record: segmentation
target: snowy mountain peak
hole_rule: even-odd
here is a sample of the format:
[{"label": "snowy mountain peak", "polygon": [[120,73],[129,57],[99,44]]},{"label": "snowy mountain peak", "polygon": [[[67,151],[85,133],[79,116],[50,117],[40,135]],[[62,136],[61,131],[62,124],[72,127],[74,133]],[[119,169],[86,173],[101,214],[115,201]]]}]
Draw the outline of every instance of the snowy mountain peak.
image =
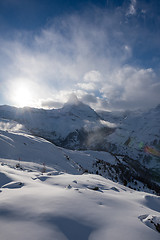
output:
[{"label": "snowy mountain peak", "polygon": [[80,117],[85,118],[89,116],[90,117],[94,118],[95,120],[101,118],[98,115],[89,105],[85,104],[79,100],[75,94],[71,94],[67,102],[66,102],[61,110],[66,113],[70,113],[78,115]]},{"label": "snowy mountain peak", "polygon": [[81,104],[81,103],[78,98],[73,92],[69,97],[68,100],[65,105],[77,105]]}]

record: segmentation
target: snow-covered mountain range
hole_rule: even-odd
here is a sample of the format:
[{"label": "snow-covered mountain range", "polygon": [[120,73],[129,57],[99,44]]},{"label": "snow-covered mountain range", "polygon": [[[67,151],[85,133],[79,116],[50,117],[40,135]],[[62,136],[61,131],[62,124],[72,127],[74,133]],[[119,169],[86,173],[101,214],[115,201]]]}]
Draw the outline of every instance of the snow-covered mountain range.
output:
[{"label": "snow-covered mountain range", "polygon": [[160,182],[160,105],[155,108],[150,110],[147,112],[138,111],[130,112],[132,111],[122,112],[99,112],[97,113],[87,105],[82,103],[76,97],[73,99],[69,99],[62,109],[55,109],[49,110],[30,108],[17,108],[9,106],[0,106],[0,118],[15,121],[22,125],[31,133],[34,135],[42,137],[50,141],[58,146],[74,150],[95,150],[108,152],[127,163],[131,170],[133,167],[133,162],[135,162],[134,166],[141,164],[144,168],[148,169],[148,174],[155,182]]},{"label": "snow-covered mountain range", "polygon": [[0,117],[7,119],[14,120],[22,124],[30,131],[34,134],[45,138],[61,146],[71,148],[86,148],[87,141],[89,133],[101,131],[104,128],[108,134],[114,131],[113,130],[115,125],[106,122],[102,120],[100,116],[92,109],[88,106],[82,103],[75,99],[74,103],[69,101],[65,104],[63,108],[59,109],[47,110],[42,109],[26,108],[16,108],[8,106],[0,106]]}]

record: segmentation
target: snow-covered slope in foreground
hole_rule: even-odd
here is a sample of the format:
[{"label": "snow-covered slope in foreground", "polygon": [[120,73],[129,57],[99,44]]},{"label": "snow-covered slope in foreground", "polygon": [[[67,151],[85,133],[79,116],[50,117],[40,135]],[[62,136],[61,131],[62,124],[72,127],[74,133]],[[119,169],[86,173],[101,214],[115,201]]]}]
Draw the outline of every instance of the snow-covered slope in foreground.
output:
[{"label": "snow-covered slope in foreground", "polygon": [[[160,197],[147,193],[135,191],[97,175],[93,174],[81,174],[83,169],[79,165],[88,168],[93,164],[95,152],[78,152],[66,150],[57,147],[43,139],[19,132],[18,134],[9,132],[1,131],[0,134],[0,239],[5,240],[26,240],[30,239],[35,240],[88,240],[104,240],[108,239],[117,240],[125,239],[130,240],[134,239],[158,240],[160,235]],[[112,163],[116,160],[111,156],[103,153],[103,158],[107,157],[109,162]],[[72,160],[67,159],[72,156]],[[100,156],[101,153],[96,153]]]},{"label": "snow-covered slope in foreground", "polygon": [[23,170],[12,168],[14,161],[8,159],[7,164],[3,159],[3,163],[0,167],[1,188],[0,193],[0,239],[11,240],[26,240],[30,239],[35,240],[76,240],[98,240],[96,239],[104,240],[108,239],[117,240],[133,240],[137,239],[154,240],[158,240],[160,235],[158,231],[160,222],[160,198],[154,195],[129,190],[129,189],[100,176],[90,174],[78,175],[73,175],[56,171],[52,169],[48,172],[43,174],[38,171],[38,166],[34,163],[25,163]]}]

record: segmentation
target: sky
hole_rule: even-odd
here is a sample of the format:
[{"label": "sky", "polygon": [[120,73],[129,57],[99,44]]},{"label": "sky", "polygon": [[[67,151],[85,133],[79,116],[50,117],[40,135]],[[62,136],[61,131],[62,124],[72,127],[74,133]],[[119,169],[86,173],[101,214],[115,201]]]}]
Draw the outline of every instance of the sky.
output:
[{"label": "sky", "polygon": [[21,107],[28,106],[42,108],[60,108],[72,94],[76,95],[82,102],[88,104],[96,110],[130,110],[152,108],[160,103],[160,46],[159,42],[160,36],[160,0],[153,0],[78,0],[0,0],[0,105],[6,104]]}]

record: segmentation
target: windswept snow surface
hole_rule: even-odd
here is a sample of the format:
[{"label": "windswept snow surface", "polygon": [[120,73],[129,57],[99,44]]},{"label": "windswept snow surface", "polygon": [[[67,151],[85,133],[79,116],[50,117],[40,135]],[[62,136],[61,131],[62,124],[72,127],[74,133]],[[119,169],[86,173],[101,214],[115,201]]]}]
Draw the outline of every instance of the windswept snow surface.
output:
[{"label": "windswept snow surface", "polygon": [[89,168],[97,158],[107,159],[111,163],[117,160],[108,153],[89,151],[81,152],[71,151],[59,148],[43,139],[19,132],[18,134],[7,131],[0,131],[0,239],[5,240],[26,240],[30,239],[35,240],[98,240],[96,239],[104,240],[108,239],[117,240],[125,239],[130,240],[140,239],[151,240],[158,240],[160,236],[158,231],[160,222],[160,197],[147,193],[135,191],[97,175],[93,174],[81,174],[84,168]]},{"label": "windswept snow surface", "polygon": [[3,163],[0,167],[1,177],[5,184],[1,187],[0,198],[0,239],[9,240],[26,240],[30,239],[35,240],[67,240],[88,240],[95,240],[99,239],[104,240],[108,239],[117,240],[133,240],[137,239],[154,240],[158,240],[160,235],[153,224],[150,226],[143,222],[147,216],[156,220],[155,224],[159,224],[160,214],[160,198],[154,195],[132,191],[125,187],[104,178],[100,176],[88,174],[80,175],[75,175],[57,171],[52,169],[46,173],[42,173],[35,169],[36,163],[25,163],[23,170],[14,168],[14,161],[10,160],[6,161],[1,159]]}]

